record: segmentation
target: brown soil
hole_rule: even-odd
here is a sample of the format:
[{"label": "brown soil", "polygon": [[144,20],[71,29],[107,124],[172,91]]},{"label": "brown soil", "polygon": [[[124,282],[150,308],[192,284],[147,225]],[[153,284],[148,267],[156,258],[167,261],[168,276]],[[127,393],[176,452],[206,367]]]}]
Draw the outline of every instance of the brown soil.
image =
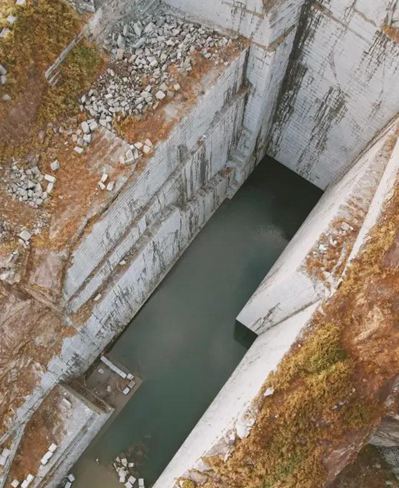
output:
[{"label": "brown soil", "polygon": [[385,25],[383,28],[383,32],[392,40],[397,43],[399,43],[399,30],[397,27]]},{"label": "brown soil", "polygon": [[2,394],[0,400],[0,433],[10,427],[9,422],[16,410],[24,401],[27,395],[31,393],[37,383],[39,374],[46,370],[49,362],[54,356],[60,352],[64,339],[74,333],[72,329],[66,326],[57,313],[35,300],[30,296],[20,291],[0,284],[0,334],[2,339],[0,343],[0,390]]},{"label": "brown soil", "polygon": [[62,416],[59,407],[62,397],[61,393],[55,388],[45,399],[38,410],[33,415],[27,425],[20,445],[11,468],[6,487],[10,488],[12,480],[16,479],[21,481],[24,480],[29,473],[35,475],[39,469],[41,459],[52,443],[59,444],[63,437],[64,432]]}]

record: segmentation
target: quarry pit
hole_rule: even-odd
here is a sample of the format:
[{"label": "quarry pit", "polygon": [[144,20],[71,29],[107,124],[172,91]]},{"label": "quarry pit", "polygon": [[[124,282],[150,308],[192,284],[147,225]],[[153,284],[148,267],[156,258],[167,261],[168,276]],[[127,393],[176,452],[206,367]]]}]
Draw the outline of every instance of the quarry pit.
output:
[{"label": "quarry pit", "polygon": [[399,486],[398,384],[399,346],[397,294],[398,270],[399,64],[399,3],[395,0],[203,0],[0,0],[0,488],[88,487],[167,488],[294,488]]}]

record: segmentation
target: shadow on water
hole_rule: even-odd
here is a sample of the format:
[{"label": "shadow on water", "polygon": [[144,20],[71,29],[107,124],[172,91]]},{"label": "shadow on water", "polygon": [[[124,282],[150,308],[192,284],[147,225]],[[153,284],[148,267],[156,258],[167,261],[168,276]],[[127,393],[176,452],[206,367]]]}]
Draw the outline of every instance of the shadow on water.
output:
[{"label": "shadow on water", "polygon": [[240,344],[247,350],[249,349],[256,338],[256,334],[243,325],[236,321],[234,328],[234,340],[238,342]]},{"label": "shadow on water", "polygon": [[320,197],[321,191],[280,165],[267,158],[258,167],[233,199],[224,203],[147,302],[112,348],[110,356],[143,378],[143,385],[114,422],[98,436],[74,468],[78,480],[73,488],[116,488],[120,486],[109,467],[114,458],[122,452],[133,452],[141,476],[145,477],[148,486],[155,481],[233,371],[256,337],[234,319]]}]

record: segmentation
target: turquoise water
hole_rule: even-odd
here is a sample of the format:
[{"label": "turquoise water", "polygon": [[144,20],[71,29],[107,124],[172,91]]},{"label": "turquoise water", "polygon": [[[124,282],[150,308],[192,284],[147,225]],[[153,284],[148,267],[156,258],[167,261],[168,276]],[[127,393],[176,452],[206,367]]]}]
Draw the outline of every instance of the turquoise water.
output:
[{"label": "turquoise water", "polygon": [[110,466],[114,458],[123,451],[133,453],[140,474],[149,486],[156,480],[230,375],[254,340],[254,335],[234,319],[320,197],[321,191],[267,157],[258,167],[233,199],[223,204],[147,302],[112,348],[110,356],[141,376],[144,383],[122,412],[108,428],[98,436],[79,461],[73,471],[78,478],[73,488],[116,488],[120,487]]}]

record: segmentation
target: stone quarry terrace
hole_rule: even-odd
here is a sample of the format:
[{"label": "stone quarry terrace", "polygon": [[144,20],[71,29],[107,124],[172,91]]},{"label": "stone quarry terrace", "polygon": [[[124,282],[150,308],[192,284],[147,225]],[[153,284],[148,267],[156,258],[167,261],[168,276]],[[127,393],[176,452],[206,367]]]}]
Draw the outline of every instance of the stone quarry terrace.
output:
[{"label": "stone quarry terrace", "polygon": [[[0,355],[0,485],[7,477],[6,486],[44,486],[40,472],[41,461],[63,455],[60,438],[43,428],[43,419],[52,419],[54,428],[68,430],[58,411],[76,427],[93,416],[97,428],[110,412],[89,407],[78,394],[59,382],[86,371],[137,312],[218,206],[238,189],[266,153],[328,192],[291,251],[277,267],[277,286],[260,290],[259,298],[268,295],[247,327],[259,326],[257,344],[236,376],[220,393],[222,400],[197,426],[156,485],[212,488],[274,486],[318,488],[330,483],[372,437],[385,415],[389,420],[397,415],[397,382],[399,339],[397,319],[399,195],[397,188],[399,152],[397,126],[388,124],[397,116],[398,33],[395,7],[382,1],[342,2],[324,0],[226,1],[167,0],[170,5],[236,36],[232,38],[202,26],[179,20],[175,11],[158,9],[160,2],[149,0],[0,0]],[[391,474],[364,478],[364,468],[347,485],[344,476],[336,487],[382,484],[396,486]],[[223,428],[246,428],[226,457],[213,447],[225,448],[233,436],[220,437]],[[269,339],[281,332],[284,338],[280,359]],[[243,412],[247,400],[256,411]],[[258,376],[246,374],[248,362]],[[258,372],[270,360],[270,371]],[[206,458],[205,472],[196,468]],[[373,453],[369,462],[381,463]]]},{"label": "stone quarry terrace", "polygon": [[[16,409],[35,386],[47,364],[60,349],[64,338],[74,334],[74,329],[64,323],[60,298],[63,270],[75,241],[116,197],[127,182],[141,173],[160,142],[167,137],[174,125],[187,113],[204,87],[215,82],[220,73],[240,52],[244,45],[240,39],[233,40],[200,26],[182,21],[166,12],[158,12],[152,17],[118,23],[100,47],[96,48],[100,57],[98,74],[84,92],[79,94],[76,112],[38,126],[33,124],[34,116],[21,122],[32,126],[32,138],[21,142],[18,132],[7,134],[14,148],[19,148],[12,157],[6,147],[2,154],[0,170],[0,260],[1,356],[6,361],[1,364],[0,402],[1,430],[0,439],[8,445],[7,431],[13,432],[12,418]],[[21,99],[19,94],[14,96],[12,83],[15,78],[11,66],[1,64],[0,111],[13,116]],[[43,453],[35,452],[32,459],[36,460],[37,467],[19,458],[18,478],[22,480],[38,468]],[[19,3],[14,18],[1,32],[0,44],[18,24],[18,18],[24,16],[25,4]],[[64,83],[62,64],[50,81],[55,89]],[[0,129],[3,135],[14,122],[7,127],[7,116]],[[16,331],[13,326],[16,319],[20,325]],[[36,335],[34,342],[23,339]],[[34,91],[35,87],[28,84],[25,89]],[[77,324],[83,320],[81,315],[75,318]],[[26,473],[22,473],[21,466],[26,466]],[[32,450],[41,450],[40,444]]]}]

